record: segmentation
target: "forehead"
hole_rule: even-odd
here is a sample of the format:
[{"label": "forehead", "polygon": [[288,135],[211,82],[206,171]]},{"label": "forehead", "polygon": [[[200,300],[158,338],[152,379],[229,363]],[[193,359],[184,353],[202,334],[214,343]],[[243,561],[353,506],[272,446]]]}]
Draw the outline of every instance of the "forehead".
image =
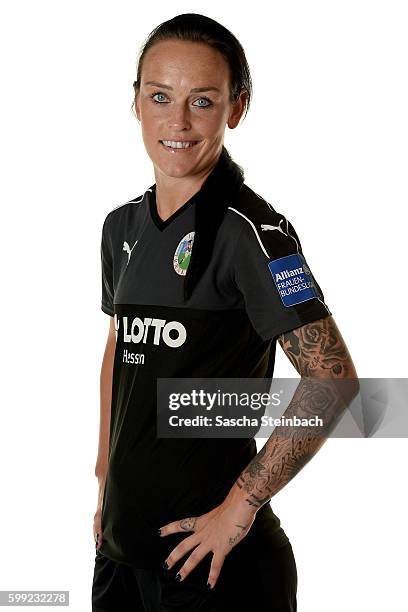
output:
[{"label": "forehead", "polygon": [[[203,85],[215,85],[221,89],[228,86],[229,67],[227,61],[220,52],[206,44],[187,41],[169,40],[156,43],[147,51],[143,61],[142,72],[142,81],[155,80],[171,85],[171,80],[188,83],[193,87]],[[195,85],[191,84],[193,80]]]}]

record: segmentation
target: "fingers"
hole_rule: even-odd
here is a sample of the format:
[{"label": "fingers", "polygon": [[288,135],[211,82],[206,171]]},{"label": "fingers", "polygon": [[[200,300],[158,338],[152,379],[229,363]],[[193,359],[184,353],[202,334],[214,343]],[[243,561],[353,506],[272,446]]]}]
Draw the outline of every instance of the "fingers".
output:
[{"label": "fingers", "polygon": [[224,563],[225,557],[222,553],[218,551],[214,553],[211,564],[207,585],[210,589],[214,587],[217,581],[223,565]]},{"label": "fingers", "polygon": [[93,524],[93,535],[95,544],[95,548],[97,551],[100,547],[102,543],[102,529],[100,511],[97,511],[95,514]]},{"label": "fingers", "polygon": [[166,525],[166,526],[160,528],[160,536],[164,536],[175,533],[185,531],[197,531],[199,522],[199,517],[190,517],[181,520],[175,521]]},{"label": "fingers", "polygon": [[177,573],[175,577],[176,580],[181,581],[185,579],[190,573],[203,559],[207,555],[209,551],[207,547],[201,545],[197,546]]},{"label": "fingers", "polygon": [[[207,547],[201,545],[196,547],[174,578],[180,582],[186,579],[186,578],[190,573],[203,559],[210,551]],[[223,566],[226,555],[219,551],[215,551],[213,555],[208,578],[207,585],[208,588],[214,588]]]},{"label": "fingers", "polygon": [[177,561],[187,554],[191,550],[199,543],[199,539],[196,533],[186,538],[175,547],[165,561],[164,560],[163,567],[166,569],[171,569]]}]

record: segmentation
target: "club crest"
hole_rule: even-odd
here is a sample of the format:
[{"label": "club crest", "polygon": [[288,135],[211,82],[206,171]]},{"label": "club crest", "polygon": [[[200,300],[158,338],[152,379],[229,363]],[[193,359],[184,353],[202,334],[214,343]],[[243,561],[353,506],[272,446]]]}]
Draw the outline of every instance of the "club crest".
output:
[{"label": "club crest", "polygon": [[176,249],[174,254],[173,261],[174,270],[180,275],[185,275],[189,264],[191,255],[195,232],[190,232],[183,237],[180,241]]}]

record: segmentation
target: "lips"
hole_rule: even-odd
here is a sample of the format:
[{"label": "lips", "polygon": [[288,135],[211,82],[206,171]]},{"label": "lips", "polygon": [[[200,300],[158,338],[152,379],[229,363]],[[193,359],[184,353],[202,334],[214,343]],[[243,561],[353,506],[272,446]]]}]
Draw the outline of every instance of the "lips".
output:
[{"label": "lips", "polygon": [[167,139],[158,141],[167,149],[171,151],[186,151],[191,149],[195,147],[201,140],[176,140]]}]

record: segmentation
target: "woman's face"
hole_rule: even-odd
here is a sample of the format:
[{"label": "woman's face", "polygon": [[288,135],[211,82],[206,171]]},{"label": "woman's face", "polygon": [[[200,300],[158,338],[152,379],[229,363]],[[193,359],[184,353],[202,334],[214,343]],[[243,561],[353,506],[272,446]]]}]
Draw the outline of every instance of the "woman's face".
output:
[{"label": "woman's face", "polygon": [[[157,170],[170,177],[185,177],[199,173],[212,165],[220,152],[223,143],[225,127],[235,128],[239,121],[245,108],[245,91],[241,94],[236,104],[230,103],[230,79],[229,66],[222,54],[205,44],[173,40],[157,42],[147,51],[142,64],[141,86],[135,100],[136,114],[141,123],[142,135],[147,152]],[[190,148],[174,148],[174,141],[185,141],[196,142]],[[165,145],[162,141],[173,141],[171,147]]]}]

